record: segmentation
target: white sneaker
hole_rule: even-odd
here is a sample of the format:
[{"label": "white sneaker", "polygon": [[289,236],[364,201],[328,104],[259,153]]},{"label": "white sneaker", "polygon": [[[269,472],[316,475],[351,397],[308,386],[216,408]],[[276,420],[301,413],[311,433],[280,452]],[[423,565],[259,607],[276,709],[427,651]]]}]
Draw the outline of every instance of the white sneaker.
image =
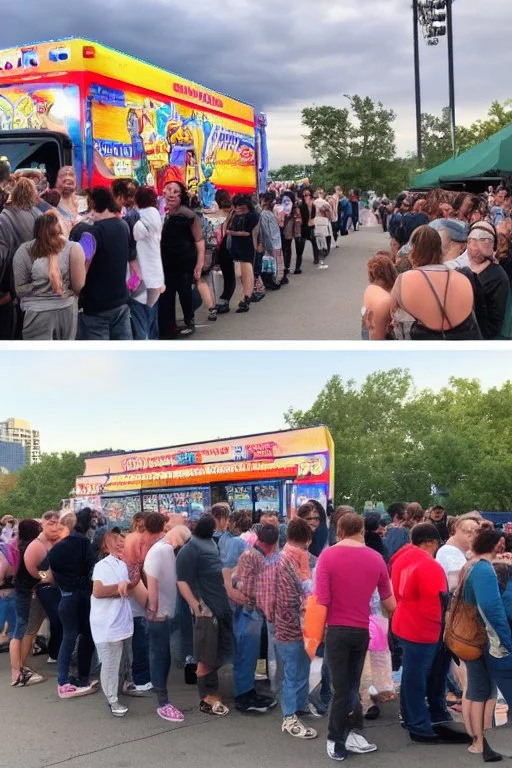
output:
[{"label": "white sneaker", "polygon": [[377,750],[377,746],[369,742],[362,736],[353,731],[351,731],[346,739],[345,746],[348,752],[363,754],[369,752],[373,752]]},{"label": "white sneaker", "polygon": [[57,663],[57,659],[51,658],[53,657],[48,656],[47,661],[48,664],[55,664]]},{"label": "white sneaker", "polygon": [[126,715],[128,711],[128,707],[118,702],[114,702],[109,705],[112,715],[118,717],[122,717]]},{"label": "white sneaker", "polygon": [[134,696],[142,696],[149,692],[153,691],[153,687],[151,681],[143,685],[136,685],[132,682],[125,681],[122,690],[125,695]]}]

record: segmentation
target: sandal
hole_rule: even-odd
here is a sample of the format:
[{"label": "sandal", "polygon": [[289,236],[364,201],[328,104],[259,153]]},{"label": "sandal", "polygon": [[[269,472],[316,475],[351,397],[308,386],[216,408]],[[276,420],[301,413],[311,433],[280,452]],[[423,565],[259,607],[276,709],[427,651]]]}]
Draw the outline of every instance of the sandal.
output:
[{"label": "sandal", "polygon": [[217,700],[211,704],[204,700],[201,700],[199,707],[200,711],[204,713],[219,716],[225,716],[229,714],[229,710],[221,701]]},{"label": "sandal", "polygon": [[300,721],[296,715],[292,715],[284,718],[282,725],[282,733],[286,732],[295,737],[305,739],[313,739],[317,737],[317,731],[311,727],[307,727]]}]

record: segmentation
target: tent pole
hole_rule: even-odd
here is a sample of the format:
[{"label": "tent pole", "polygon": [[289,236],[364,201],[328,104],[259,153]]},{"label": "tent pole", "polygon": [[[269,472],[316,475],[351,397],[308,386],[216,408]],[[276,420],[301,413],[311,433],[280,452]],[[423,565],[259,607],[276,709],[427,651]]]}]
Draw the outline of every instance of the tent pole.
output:
[{"label": "tent pole", "polygon": [[419,47],[418,18],[418,0],[413,0],[413,30],[414,52],[414,66],[415,88],[416,118],[417,148],[417,159],[420,164],[422,161],[422,143],[421,120],[421,102],[420,79]]},{"label": "tent pole", "polygon": [[453,41],[452,5],[453,0],[446,0],[446,18],[448,53],[448,67],[449,89],[449,102],[450,120],[451,140],[453,156],[456,154],[456,131],[455,108],[454,64]]}]

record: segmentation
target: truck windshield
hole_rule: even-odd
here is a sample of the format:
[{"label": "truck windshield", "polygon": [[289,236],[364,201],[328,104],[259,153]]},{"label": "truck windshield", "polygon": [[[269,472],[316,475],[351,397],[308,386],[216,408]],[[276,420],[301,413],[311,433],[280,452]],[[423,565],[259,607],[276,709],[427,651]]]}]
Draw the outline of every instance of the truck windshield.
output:
[{"label": "truck windshield", "polygon": [[19,140],[14,141],[7,137],[0,137],[0,156],[6,156],[10,163],[12,172],[18,169],[39,168],[45,172],[50,186],[54,186],[58,170],[61,165],[59,147],[56,141],[48,138]]}]

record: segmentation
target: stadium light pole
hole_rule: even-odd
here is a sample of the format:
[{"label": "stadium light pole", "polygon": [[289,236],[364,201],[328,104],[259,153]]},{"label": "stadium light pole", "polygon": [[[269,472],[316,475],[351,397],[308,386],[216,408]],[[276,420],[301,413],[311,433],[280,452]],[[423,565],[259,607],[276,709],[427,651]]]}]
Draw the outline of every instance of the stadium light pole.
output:
[{"label": "stadium light pole", "polygon": [[447,37],[448,59],[449,96],[450,125],[452,149],[454,156],[456,152],[456,129],[455,106],[454,66],[453,37],[453,25],[452,6],[453,0],[446,0],[446,17]]},{"label": "stadium light pole", "polygon": [[416,125],[417,151],[417,158],[418,162],[422,163],[422,144],[421,121],[421,95],[420,74],[419,51],[419,33],[418,29],[419,25],[418,12],[418,0],[413,0],[413,30],[414,52],[414,67],[415,89]]}]

